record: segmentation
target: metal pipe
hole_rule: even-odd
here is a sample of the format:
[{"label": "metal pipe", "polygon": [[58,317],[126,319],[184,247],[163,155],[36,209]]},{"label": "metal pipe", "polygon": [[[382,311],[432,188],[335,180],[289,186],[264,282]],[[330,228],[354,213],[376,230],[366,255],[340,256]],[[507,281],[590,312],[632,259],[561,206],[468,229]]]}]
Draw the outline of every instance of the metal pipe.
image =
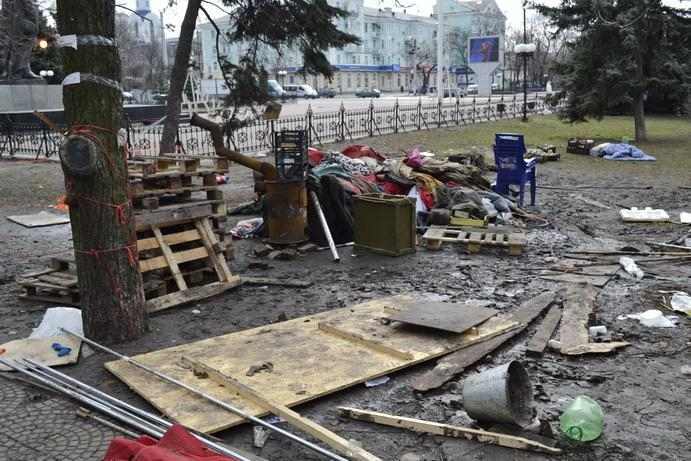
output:
[{"label": "metal pipe", "polygon": [[132,438],[137,438],[141,435],[127,429],[123,427],[113,423],[104,418],[98,416],[92,413],[88,408],[80,407],[75,414],[80,417],[86,419],[90,419],[98,422],[112,429]]},{"label": "metal pipe", "polygon": [[323,212],[319,202],[318,197],[314,191],[310,191],[310,195],[312,199],[315,209],[317,213],[323,230],[326,238],[333,257],[334,262],[340,262],[340,257],[337,250],[326,219]]},{"label": "metal pipe", "polygon": [[[164,435],[166,429],[173,423],[160,419],[166,425],[165,429],[157,426],[135,415],[129,414],[123,407],[115,407],[108,403],[98,398],[85,394],[74,386],[65,384],[65,382],[57,379],[39,371],[33,371],[15,366],[4,360],[0,359],[0,363],[10,367],[44,384],[58,392],[65,394],[102,412],[116,419],[155,437],[160,438]],[[190,433],[196,438],[209,447],[220,453],[236,458],[239,461],[252,461],[247,458],[224,446],[211,441],[194,433]],[[99,391],[83,383],[80,383],[88,389],[103,394]],[[158,418],[153,415],[149,414],[147,417]],[[137,409],[139,412],[146,413],[142,410]],[[119,404],[127,405],[124,401]],[[114,399],[106,394],[109,399]]]},{"label": "metal pipe", "polygon": [[121,407],[138,415],[149,419],[167,428],[171,427],[172,423],[154,414],[141,409],[113,397],[97,389],[49,367],[47,367],[30,359],[22,359],[26,362],[52,376],[59,380],[66,381],[87,391],[92,395],[95,395],[119,407]]},{"label": "metal pipe", "polygon": [[334,460],[341,461],[347,461],[345,458],[278,427],[252,415],[248,414],[237,408],[212,396],[202,392],[195,388],[183,382],[168,376],[137,361],[125,355],[119,353],[88,338],[84,337],[64,328],[60,328],[60,330],[83,341],[96,348],[113,355],[136,367],[148,372],[168,382],[183,388],[219,406],[220,407],[254,423],[265,427],[305,446]]}]

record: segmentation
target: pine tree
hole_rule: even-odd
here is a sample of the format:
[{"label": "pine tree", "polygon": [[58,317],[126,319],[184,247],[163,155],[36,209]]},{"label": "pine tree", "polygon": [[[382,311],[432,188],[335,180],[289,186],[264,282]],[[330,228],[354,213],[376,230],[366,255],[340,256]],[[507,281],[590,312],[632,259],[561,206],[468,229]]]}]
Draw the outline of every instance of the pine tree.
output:
[{"label": "pine tree", "polygon": [[536,9],[548,18],[557,31],[575,31],[574,39],[569,43],[570,51],[554,70],[561,75],[563,88],[566,98],[566,106],[560,115],[570,121],[582,121],[589,117],[601,118],[605,115],[623,107],[634,114],[636,141],[647,140],[645,117],[646,98],[652,94],[670,97],[670,111],[681,109],[688,98],[691,87],[691,10],[675,8],[663,5],[661,0],[562,0],[559,7],[535,5]]}]

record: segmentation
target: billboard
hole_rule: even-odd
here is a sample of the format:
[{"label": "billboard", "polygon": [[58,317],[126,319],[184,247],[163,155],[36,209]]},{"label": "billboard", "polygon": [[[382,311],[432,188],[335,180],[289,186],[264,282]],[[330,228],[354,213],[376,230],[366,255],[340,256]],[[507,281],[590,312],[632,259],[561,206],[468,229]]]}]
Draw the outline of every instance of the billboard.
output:
[{"label": "billboard", "polygon": [[485,37],[473,37],[469,38],[469,64],[480,63],[499,63],[499,36],[487,36]]}]

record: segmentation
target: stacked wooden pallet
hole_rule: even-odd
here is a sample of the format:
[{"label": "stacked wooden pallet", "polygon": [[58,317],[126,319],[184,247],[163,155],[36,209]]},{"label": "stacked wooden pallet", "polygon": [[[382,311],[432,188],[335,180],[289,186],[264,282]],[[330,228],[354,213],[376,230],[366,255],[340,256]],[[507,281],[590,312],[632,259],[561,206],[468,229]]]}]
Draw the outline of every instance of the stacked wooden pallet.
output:
[{"label": "stacked wooden pallet", "polygon": [[[241,284],[240,278],[230,272],[226,258],[232,255],[232,241],[225,233],[226,209],[223,194],[217,184],[217,175],[228,171],[228,162],[224,159],[204,159],[211,164],[203,165],[201,159],[167,158],[129,161],[129,184],[133,205],[139,257],[139,268],[142,275],[148,311],[153,312],[214,295]],[[25,292],[22,298],[79,305],[78,280],[73,260],[53,258],[50,269],[26,275],[20,280]]]},{"label": "stacked wooden pallet", "polygon": [[510,255],[521,255],[526,244],[526,239],[525,234],[521,233],[496,230],[454,228],[439,226],[431,226],[423,236],[428,249],[435,250],[441,248],[442,242],[455,243],[462,243],[467,245],[468,251],[472,253],[480,251],[483,246],[504,247],[508,248]]}]

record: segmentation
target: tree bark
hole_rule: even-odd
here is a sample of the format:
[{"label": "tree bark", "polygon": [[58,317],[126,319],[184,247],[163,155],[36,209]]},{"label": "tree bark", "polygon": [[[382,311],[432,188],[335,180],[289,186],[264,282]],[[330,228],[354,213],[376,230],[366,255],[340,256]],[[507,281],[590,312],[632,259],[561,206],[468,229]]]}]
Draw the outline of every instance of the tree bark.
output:
[{"label": "tree bark", "polygon": [[181,26],[174,64],[171,72],[170,83],[167,99],[167,107],[166,114],[160,147],[160,153],[162,154],[175,152],[175,144],[181,105],[182,95],[187,74],[196,24],[197,19],[202,0],[189,0],[187,4],[187,9]]},{"label": "tree bark", "polygon": [[[130,340],[140,336],[145,332],[146,320],[141,276],[138,267],[135,226],[127,188],[127,167],[124,143],[118,141],[117,134],[122,122],[122,95],[119,86],[121,68],[117,47],[107,45],[89,45],[80,42],[77,49],[62,48],[65,74],[80,72],[78,83],[63,85],[64,114],[71,133],[64,144],[61,156],[69,206],[84,325],[87,336],[108,343]],[[115,18],[115,6],[113,0],[57,0],[57,21],[60,35],[99,36],[114,40]]]},{"label": "tree bark", "polygon": [[634,112],[635,134],[635,138],[636,142],[640,142],[647,141],[647,132],[645,116],[645,112],[644,103],[645,101],[644,94],[640,94],[635,98],[634,105]]}]

